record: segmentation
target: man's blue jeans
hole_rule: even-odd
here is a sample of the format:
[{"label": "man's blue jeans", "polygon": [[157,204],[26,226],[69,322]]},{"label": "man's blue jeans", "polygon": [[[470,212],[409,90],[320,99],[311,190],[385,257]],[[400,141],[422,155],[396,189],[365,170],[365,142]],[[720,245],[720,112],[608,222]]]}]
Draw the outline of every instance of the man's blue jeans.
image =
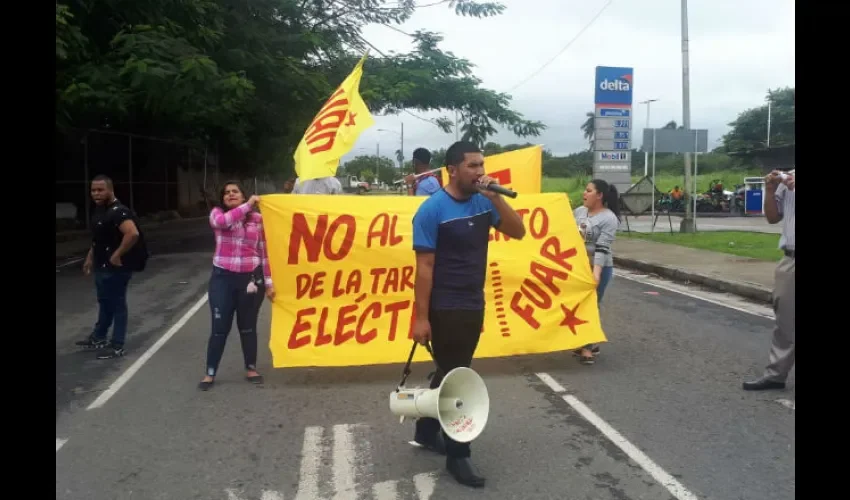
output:
[{"label": "man's blue jeans", "polygon": [[132,275],[130,271],[110,269],[99,269],[94,272],[97,299],[99,307],[98,319],[93,332],[93,338],[97,340],[106,340],[109,327],[113,326],[112,343],[116,348],[124,345],[127,330],[128,318],[128,310],[126,296],[128,285]]}]

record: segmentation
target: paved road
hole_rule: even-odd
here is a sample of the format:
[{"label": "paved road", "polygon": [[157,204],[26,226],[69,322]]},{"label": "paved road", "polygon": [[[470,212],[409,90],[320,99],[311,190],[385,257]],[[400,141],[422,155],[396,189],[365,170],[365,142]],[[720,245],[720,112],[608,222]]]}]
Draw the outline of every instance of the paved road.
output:
[{"label": "paved road", "polygon": [[[788,391],[752,395],[739,390],[742,379],[756,374],[764,361],[771,322],[768,309],[736,299],[622,272],[610,287],[602,321],[610,339],[595,367],[582,366],[567,354],[478,361],[475,366],[488,383],[492,406],[488,429],[474,444],[474,457],[489,481],[485,490],[471,491],[459,486],[443,471],[443,459],[407,445],[413,424],[400,425],[387,410],[387,394],[397,383],[402,365],[341,369],[272,370],[269,350],[261,348],[260,367],[267,379],[263,387],[253,387],[242,379],[238,338],[231,336],[216,388],[206,394],[198,392],[210,319],[205,304],[134,373],[132,366],[203,295],[208,274],[211,241],[200,240],[180,253],[168,253],[151,260],[150,270],[131,284],[132,327],[130,353],[124,360],[97,362],[91,353],[74,353],[72,342],[87,333],[94,314],[93,291],[75,267],[57,273],[57,407],[56,498],[72,500],[172,499],[177,500],[414,499],[710,499],[785,500],[795,495],[795,392],[793,375]],[[129,368],[133,374],[116,393],[105,390]],[[429,367],[417,364],[411,380],[423,379]],[[111,394],[102,406],[87,411],[88,405]],[[264,305],[260,324],[269,324],[269,309]]]}]

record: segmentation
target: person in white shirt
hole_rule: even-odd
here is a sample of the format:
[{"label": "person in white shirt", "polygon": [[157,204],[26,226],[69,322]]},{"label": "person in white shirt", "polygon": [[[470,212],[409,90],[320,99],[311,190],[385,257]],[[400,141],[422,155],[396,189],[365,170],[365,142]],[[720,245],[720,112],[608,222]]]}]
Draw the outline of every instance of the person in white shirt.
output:
[{"label": "person in white shirt", "polygon": [[338,178],[331,176],[326,177],[301,181],[301,179],[296,179],[292,193],[295,194],[339,194],[343,193],[343,188]]}]

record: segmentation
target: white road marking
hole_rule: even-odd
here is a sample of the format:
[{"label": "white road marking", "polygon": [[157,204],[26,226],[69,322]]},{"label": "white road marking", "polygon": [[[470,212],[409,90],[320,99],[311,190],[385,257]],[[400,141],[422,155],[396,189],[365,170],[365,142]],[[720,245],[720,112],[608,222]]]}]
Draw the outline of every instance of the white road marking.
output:
[{"label": "white road marking", "polygon": [[548,374],[542,372],[534,374],[556,393],[566,392],[566,389],[561,385],[552,377]]},{"label": "white road marking", "polygon": [[243,499],[245,498],[240,495],[240,491],[238,491],[234,489],[229,488],[224,490],[226,492],[228,496],[228,500],[245,500]]},{"label": "white road marking", "polygon": [[795,401],[790,400],[786,399],[777,399],[776,402],[790,409],[795,411]]},{"label": "white road marking", "polygon": [[435,491],[436,479],[434,473],[421,473],[414,476],[413,480],[415,489],[419,500],[429,500]]},{"label": "white road marking", "polygon": [[[575,410],[604,434],[610,440],[670,492],[672,496],[678,500],[698,500],[698,498],[683,485],[663,469],[617,431],[573,395],[566,394],[561,397]],[[546,379],[540,376],[546,373],[536,374],[545,384],[557,392],[557,389],[546,380],[552,378],[547,375]],[[555,386],[561,387],[556,381]]]},{"label": "white road marking", "polygon": [[56,438],[56,452],[57,452],[67,443],[68,439],[64,439]]},{"label": "white road marking", "polygon": [[319,493],[319,473],[323,453],[322,440],[324,429],[318,426],[312,426],[305,429],[301,458],[301,464],[299,474],[299,483],[298,490],[296,494],[296,500],[314,500],[320,498]]},{"label": "white road marking", "polygon": [[398,489],[397,485],[398,481],[394,480],[390,480],[379,483],[373,485],[372,489],[374,500],[394,500],[398,499]]},{"label": "white road marking", "polygon": [[189,321],[198,310],[205,305],[208,299],[207,294],[204,294],[161,338],[144,353],[122,374],[93,402],[87,407],[87,411],[101,407],[125,385],[156,352]]},{"label": "white road marking", "polygon": [[262,493],[261,500],[284,500],[283,494],[279,492],[271,490],[264,490]]},{"label": "white road marking", "polygon": [[732,294],[696,290],[692,287],[660,279],[654,278],[644,274],[635,273],[618,268],[615,272],[615,276],[696,299],[749,314],[773,320],[775,317],[771,308],[767,305],[753,303]]},{"label": "white road marking", "polygon": [[353,433],[351,432],[352,426],[347,424],[342,424],[333,426],[333,481],[335,494],[334,500],[354,500],[356,497],[355,484],[355,463],[356,457]]}]

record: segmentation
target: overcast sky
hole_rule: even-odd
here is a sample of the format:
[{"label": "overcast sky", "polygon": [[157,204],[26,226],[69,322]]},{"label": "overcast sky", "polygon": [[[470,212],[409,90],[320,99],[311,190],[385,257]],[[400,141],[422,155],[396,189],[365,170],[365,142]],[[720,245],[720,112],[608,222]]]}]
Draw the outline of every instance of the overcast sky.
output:
[{"label": "overcast sky", "polygon": [[[527,141],[543,144],[557,155],[565,155],[588,147],[579,127],[593,107],[595,66],[634,67],[635,129],[644,128],[647,107],[636,103],[648,99],[661,99],[651,107],[651,126],[660,127],[672,119],[682,123],[681,3],[676,0],[613,0],[600,16],[563,53],[536,76],[516,87],[562,50],[606,4],[609,0],[500,0],[507,7],[503,14],[492,18],[472,19],[458,16],[444,5],[420,9],[401,29],[410,32],[421,29],[440,32],[445,38],[440,47],[472,62],[484,87],[513,95],[512,108],[530,119],[543,121],[549,128],[540,136]],[[691,128],[708,128],[710,148],[728,129],[728,125],[742,110],[763,104],[767,89],[795,85],[795,0],[690,0],[689,5]],[[374,154],[379,143],[382,156],[392,157],[399,144],[399,133],[378,131],[383,128],[398,132],[404,122],[404,158],[409,159],[414,148],[422,146],[431,149],[449,146],[455,135],[442,133],[436,126],[405,113],[394,116],[376,116],[376,125],[363,133],[353,151],[343,158],[343,162],[358,154]],[[381,26],[369,26],[363,36],[383,52],[406,52],[412,48],[409,37]],[[489,139],[503,144],[526,141],[507,131]],[[430,119],[441,114],[413,113]],[[434,0],[419,0],[422,5]]]}]

